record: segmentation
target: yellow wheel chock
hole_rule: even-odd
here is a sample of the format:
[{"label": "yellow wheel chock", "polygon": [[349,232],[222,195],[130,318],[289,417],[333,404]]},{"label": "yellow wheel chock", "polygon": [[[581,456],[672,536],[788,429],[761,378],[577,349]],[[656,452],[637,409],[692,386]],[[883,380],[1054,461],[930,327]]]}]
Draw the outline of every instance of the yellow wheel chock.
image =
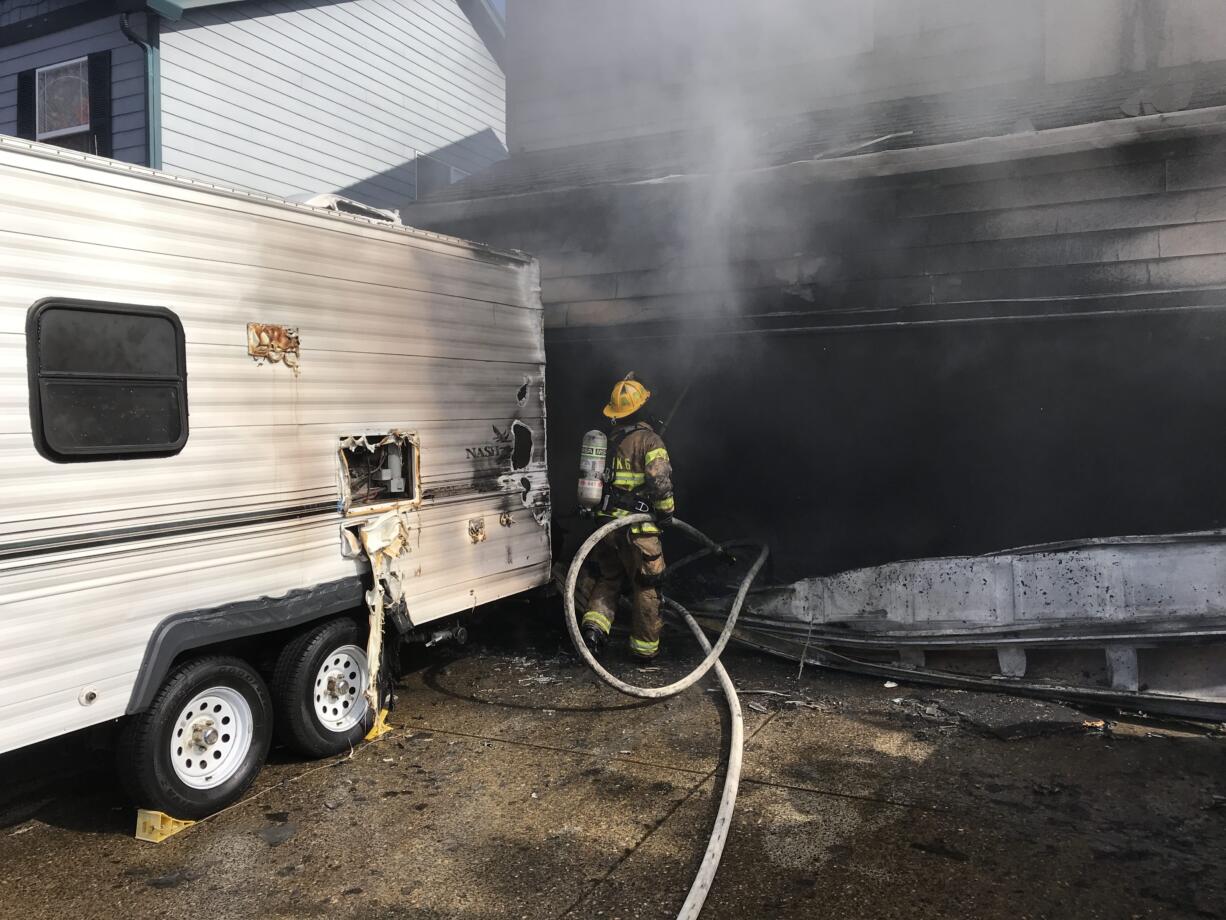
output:
[{"label": "yellow wheel chock", "polygon": [[135,835],[138,840],[159,843],[193,825],[196,821],[177,819],[157,810],[138,809]]},{"label": "yellow wheel chock", "polygon": [[384,708],[379,710],[377,718],[371,728],[365,736],[365,741],[373,741],[392,731],[395,727],[387,722],[388,709]]}]

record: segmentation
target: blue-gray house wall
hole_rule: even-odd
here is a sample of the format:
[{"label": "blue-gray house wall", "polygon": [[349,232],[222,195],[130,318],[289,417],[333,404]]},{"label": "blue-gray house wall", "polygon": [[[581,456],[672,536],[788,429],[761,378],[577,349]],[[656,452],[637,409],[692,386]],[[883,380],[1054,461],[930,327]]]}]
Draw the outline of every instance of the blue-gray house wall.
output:
[{"label": "blue-gray house wall", "polygon": [[162,168],[170,172],[281,196],[338,192],[376,206],[400,208],[413,201],[417,193],[418,157],[424,155],[469,174],[505,156],[505,80],[501,69],[456,0],[263,0],[189,10],[181,21],[161,23]]},{"label": "blue-gray house wall", "polygon": [[[110,131],[113,158],[139,164],[146,163],[144,55],[142,50],[127,39],[120,30],[119,14],[111,12],[102,17],[58,31],[0,47],[0,134],[18,134],[18,74],[30,69],[57,64],[102,51],[111,51],[111,108]],[[63,0],[45,0],[34,7],[25,8],[25,13],[41,15],[54,12],[69,5]],[[131,16],[133,28],[144,29],[143,13]],[[16,25],[16,20],[9,17],[0,27]]]},{"label": "blue-gray house wall", "polygon": [[53,13],[78,4],[82,0],[15,0],[4,0],[0,5],[0,27],[26,22],[47,14]]}]

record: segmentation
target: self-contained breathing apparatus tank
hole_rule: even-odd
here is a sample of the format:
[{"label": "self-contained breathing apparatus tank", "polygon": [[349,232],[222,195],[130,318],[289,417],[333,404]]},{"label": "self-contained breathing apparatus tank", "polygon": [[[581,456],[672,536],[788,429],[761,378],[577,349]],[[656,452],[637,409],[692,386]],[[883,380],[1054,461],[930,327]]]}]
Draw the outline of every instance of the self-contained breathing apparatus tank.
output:
[{"label": "self-contained breathing apparatus tank", "polygon": [[583,438],[580,454],[578,490],[578,502],[581,513],[592,513],[600,506],[603,497],[608,441],[607,437],[602,431],[593,429],[587,432]]}]

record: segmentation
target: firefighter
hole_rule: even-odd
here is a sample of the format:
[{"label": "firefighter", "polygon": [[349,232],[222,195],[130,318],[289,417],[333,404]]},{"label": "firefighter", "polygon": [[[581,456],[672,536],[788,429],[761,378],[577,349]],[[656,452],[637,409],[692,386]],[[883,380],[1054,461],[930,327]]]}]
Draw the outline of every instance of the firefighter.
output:
[{"label": "firefighter", "polygon": [[630,653],[640,660],[651,660],[659,653],[661,625],[659,584],[665,568],[659,525],[671,522],[675,509],[669,456],[662,439],[645,417],[644,408],[652,393],[631,373],[614,385],[608,405],[602,411],[613,422],[607,452],[606,483],[609,491],[599,517],[621,517],[638,512],[653,513],[655,520],[620,529],[605,537],[592,552],[599,574],[581,624],[584,640],[596,655],[606,643],[615,617],[617,598],[627,584],[633,605]]}]

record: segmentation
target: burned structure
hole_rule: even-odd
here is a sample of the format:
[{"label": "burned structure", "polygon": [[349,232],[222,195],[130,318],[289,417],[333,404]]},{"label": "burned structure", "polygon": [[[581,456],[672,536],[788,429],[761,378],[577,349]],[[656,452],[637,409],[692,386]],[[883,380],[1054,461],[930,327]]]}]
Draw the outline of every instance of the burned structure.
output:
[{"label": "burned structure", "polygon": [[[791,0],[773,5],[633,2],[612,9],[545,0],[517,3],[508,25],[509,159],[407,212],[407,223],[529,251],[540,258],[551,378],[549,445],[555,458],[575,452],[610,382],[632,368],[649,380],[664,407],[692,387],[668,434],[678,470],[678,513],[708,530],[769,541],[776,557],[774,614],[830,627],[812,599],[836,574],[885,586],[832,615],[835,629],[888,637],[904,633],[1037,638],[1029,667],[1061,637],[1087,637],[1106,620],[1132,619],[1128,629],[1099,634],[1091,677],[1118,688],[1220,697],[1226,677],[1146,651],[1151,629],[1212,641],[1226,612],[1226,568],[1218,531],[1226,521],[1226,487],[1218,471],[1226,375],[1218,358],[1226,341],[1226,28],[1215,2],[1066,0],[1029,4],[959,0]],[[1055,599],[1046,584],[1030,599],[1017,564],[995,584],[1010,605],[969,603],[955,591],[927,604],[894,563],[1025,550],[1026,558],[1063,566],[1059,553],[1130,537],[1109,566],[1119,576],[1109,585],[1088,575]],[[557,462],[552,472],[563,531],[572,464]],[[985,669],[1019,676],[1018,658],[990,654]]]}]

